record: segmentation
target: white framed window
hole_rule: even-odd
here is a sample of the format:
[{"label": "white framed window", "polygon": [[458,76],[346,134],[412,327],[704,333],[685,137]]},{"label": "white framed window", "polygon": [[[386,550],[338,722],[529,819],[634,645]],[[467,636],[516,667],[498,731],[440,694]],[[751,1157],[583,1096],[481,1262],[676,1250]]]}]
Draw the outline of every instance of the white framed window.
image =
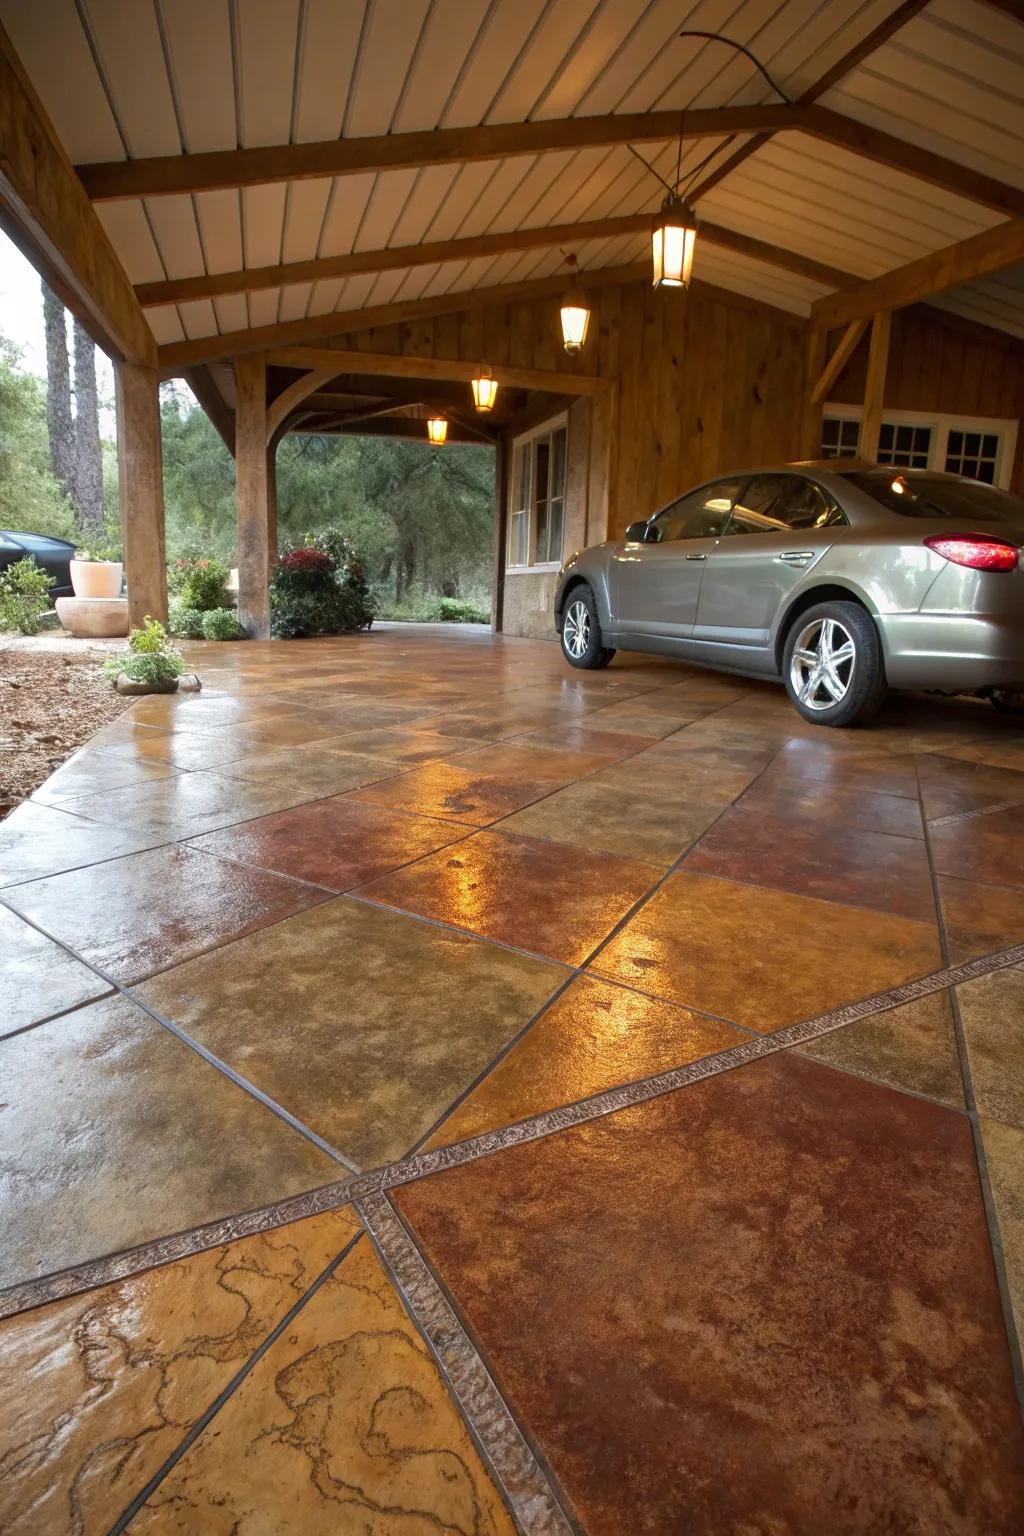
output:
[{"label": "white framed window", "polygon": [[512,468],[508,525],[507,570],[559,569],[562,561],[565,506],[567,439],[567,416],[562,415],[515,439],[512,446]]},{"label": "white framed window", "polygon": [[[1003,489],[1009,489],[1018,427],[1016,420],[961,417],[957,415],[884,411],[879,434],[878,462],[898,467],[929,468],[967,476]],[[823,458],[857,456],[863,410],[856,406],[826,404],[823,411],[821,449]]]}]

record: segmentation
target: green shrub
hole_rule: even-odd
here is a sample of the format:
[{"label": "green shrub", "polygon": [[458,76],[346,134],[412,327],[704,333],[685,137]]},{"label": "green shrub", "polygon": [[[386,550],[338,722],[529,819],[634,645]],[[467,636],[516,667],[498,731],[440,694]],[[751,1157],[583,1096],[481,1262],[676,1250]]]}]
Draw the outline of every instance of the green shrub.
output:
[{"label": "green shrub", "polygon": [[201,634],[205,639],[213,641],[234,641],[246,638],[246,632],[233,609],[227,608],[211,609],[201,615]]},{"label": "green shrub", "polygon": [[202,639],[204,614],[198,609],[186,608],[182,603],[175,601],[170,604],[168,627],[170,634],[176,637],[191,639]]},{"label": "green shrub", "polygon": [[35,635],[39,630],[41,618],[49,608],[49,591],[53,584],[53,578],[30,557],[26,557],[9,566],[0,576],[0,630],[16,630],[25,635]]},{"label": "green shrub", "polygon": [[104,671],[115,681],[122,674],[131,679],[157,686],[174,680],[183,672],[184,662],[180,654],[169,645],[167,633],[162,623],[147,616],[142,629],[133,630],[129,637],[129,654],[109,659],[104,665]]},{"label": "green shrub", "polygon": [[272,631],[276,636],[290,638],[323,634],[336,634],[369,627],[374,617],[374,604],[369,592],[362,563],[355,558],[349,540],[337,530],[331,529],[315,536],[307,535],[305,545],[281,554],[270,588]]},{"label": "green shrub", "polygon": [[490,614],[472,602],[453,598],[441,597],[438,603],[438,617],[441,622],[479,623],[485,624],[490,622]]},{"label": "green shrub", "polygon": [[226,586],[229,574],[228,568],[219,560],[205,556],[183,555],[174,562],[168,573],[169,586],[177,597],[183,609],[205,612],[224,608],[227,604],[227,593]]}]

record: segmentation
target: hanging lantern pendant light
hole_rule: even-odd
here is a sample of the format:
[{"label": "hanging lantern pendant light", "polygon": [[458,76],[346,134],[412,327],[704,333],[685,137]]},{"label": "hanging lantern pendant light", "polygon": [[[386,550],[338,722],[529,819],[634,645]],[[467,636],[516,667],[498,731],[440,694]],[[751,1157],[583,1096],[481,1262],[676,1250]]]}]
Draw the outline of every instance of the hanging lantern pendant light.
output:
[{"label": "hanging lantern pendant light", "polygon": [[432,416],[427,419],[427,431],[429,442],[435,446],[441,446],[446,442],[448,424],[446,418],[442,416]]},{"label": "hanging lantern pendant light", "polygon": [[690,283],[698,224],[694,214],[673,190],[666,195],[652,228],[653,284],[654,288],[688,288]]},{"label": "hanging lantern pendant light", "polygon": [[485,365],[480,370],[479,374],[471,380],[471,385],[474,403],[477,412],[483,414],[491,412],[496,400],[498,385],[491,372],[490,368]]},{"label": "hanging lantern pendant light", "polygon": [[[577,284],[573,283],[562,298],[560,309],[560,316],[564,350],[570,356],[577,356],[585,344],[590,318],[590,309],[587,299]],[[566,258],[567,263],[574,272],[578,269],[578,259],[574,253],[570,253]]]}]

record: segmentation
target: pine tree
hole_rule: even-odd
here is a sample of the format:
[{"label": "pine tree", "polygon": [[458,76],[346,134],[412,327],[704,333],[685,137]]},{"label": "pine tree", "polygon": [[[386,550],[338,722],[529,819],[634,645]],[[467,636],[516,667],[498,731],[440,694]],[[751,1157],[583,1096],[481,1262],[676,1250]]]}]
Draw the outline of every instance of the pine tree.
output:
[{"label": "pine tree", "polygon": [[80,534],[86,539],[102,534],[104,523],[102,456],[99,427],[95,343],[76,319],[74,323],[75,454],[74,499],[76,506],[76,518]]},{"label": "pine tree", "polygon": [[47,366],[47,419],[51,465],[58,484],[70,501],[74,502],[76,453],[75,446],[75,426],[72,414],[71,387],[64,306],[43,280],[42,285]]}]

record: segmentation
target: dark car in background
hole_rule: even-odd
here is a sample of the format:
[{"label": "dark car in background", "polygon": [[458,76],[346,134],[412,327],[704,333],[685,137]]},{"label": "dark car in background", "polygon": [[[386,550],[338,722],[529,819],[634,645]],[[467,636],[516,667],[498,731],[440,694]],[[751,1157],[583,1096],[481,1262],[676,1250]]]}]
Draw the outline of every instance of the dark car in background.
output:
[{"label": "dark car in background", "polygon": [[606,666],[618,649],[651,652],[743,674],[781,679],[800,714],[819,725],[846,725],[871,713],[888,687],[987,696],[998,707],[1018,709],[1024,689],[1024,500],[985,484],[944,473],[833,460],[736,472],[689,492],[615,539],[572,556],[563,566],[554,595],[555,620],[565,657],[576,668]]},{"label": "dark car in background", "polygon": [[72,595],[73,590],[70,575],[69,564],[75,553],[75,544],[56,538],[29,533],[0,530],[0,573],[28,556],[50,574],[54,582],[49,595],[54,598]]}]

